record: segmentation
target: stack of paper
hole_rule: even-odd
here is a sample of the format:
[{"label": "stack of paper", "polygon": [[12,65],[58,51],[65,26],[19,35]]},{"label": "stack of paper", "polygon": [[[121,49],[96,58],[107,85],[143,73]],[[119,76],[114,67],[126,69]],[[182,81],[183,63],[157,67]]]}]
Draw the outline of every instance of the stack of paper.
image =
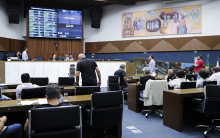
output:
[{"label": "stack of paper", "polygon": [[48,104],[48,103],[47,99],[38,99],[38,104]]},{"label": "stack of paper", "polygon": [[24,105],[32,105],[38,102],[39,101],[35,100],[33,101],[21,101],[21,104]]}]

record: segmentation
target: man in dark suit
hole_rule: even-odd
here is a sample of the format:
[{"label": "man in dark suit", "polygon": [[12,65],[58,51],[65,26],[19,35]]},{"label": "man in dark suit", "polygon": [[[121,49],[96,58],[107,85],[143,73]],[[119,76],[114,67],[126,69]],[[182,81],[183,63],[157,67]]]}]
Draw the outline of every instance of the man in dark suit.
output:
[{"label": "man in dark suit", "polygon": [[21,59],[22,58],[21,55],[20,51],[16,51],[18,52],[12,57],[18,57],[18,59]]}]

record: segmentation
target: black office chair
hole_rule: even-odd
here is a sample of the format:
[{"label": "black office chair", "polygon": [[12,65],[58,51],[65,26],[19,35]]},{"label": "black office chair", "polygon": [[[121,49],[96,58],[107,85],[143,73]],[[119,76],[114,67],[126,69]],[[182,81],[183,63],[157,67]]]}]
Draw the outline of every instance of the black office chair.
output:
[{"label": "black office chair", "polygon": [[76,95],[89,95],[95,92],[100,92],[100,86],[82,86],[80,87],[76,87]]},{"label": "black office chair", "polygon": [[74,86],[75,84],[75,78],[73,77],[59,77],[58,80],[58,85],[61,86]]},{"label": "black office chair", "polygon": [[196,88],[196,82],[181,82],[180,89],[189,89]]},{"label": "black office chair", "polygon": [[25,99],[40,98],[45,98],[46,91],[46,87],[42,86],[44,87],[27,88],[23,88],[21,94],[21,99]]},{"label": "black office chair", "polygon": [[120,91],[111,91],[109,92],[103,92],[93,93],[91,96],[91,109],[87,108],[86,107],[84,111],[85,113],[85,119],[87,123],[91,126],[95,128],[100,128],[103,130],[105,137],[107,134],[107,130],[113,126],[118,125],[119,125],[122,123],[123,113],[123,93]]},{"label": "black office chair", "polygon": [[195,127],[195,130],[197,130],[197,128],[203,127],[208,128],[204,133],[204,137],[207,137],[207,133],[212,129],[216,129],[216,130],[220,131],[220,127],[215,126],[214,121],[220,119],[215,119],[215,117],[219,117],[220,115],[220,92],[220,86],[216,85],[208,85],[203,89],[205,90],[204,99],[202,100],[203,99],[194,98],[194,102],[193,109],[198,112],[201,113],[205,114],[207,117],[211,119],[210,122],[211,125],[210,126],[206,125],[199,125]]},{"label": "black office chair", "polygon": [[31,61],[31,56],[28,56],[28,60]]},{"label": "black office chair", "polygon": [[37,56],[37,60],[40,61],[44,61],[44,56]]},{"label": "black office chair", "polygon": [[195,75],[187,75],[185,76],[186,80],[189,79],[187,80],[192,81],[192,78],[194,78],[194,81],[197,80],[197,76]]},{"label": "black office chair", "polygon": [[77,105],[73,106],[68,106],[44,108],[34,108],[30,110],[29,111],[29,138],[78,138],[82,138],[82,126],[81,111],[81,107]]},{"label": "black office chair", "polygon": [[64,56],[59,56],[59,60],[62,61],[64,61],[65,57],[64,59]]},{"label": "black office chair", "polygon": [[49,84],[49,78],[47,77],[31,77],[31,83],[34,84],[41,86],[45,86]]},{"label": "black office chair", "polygon": [[217,81],[204,81],[203,83],[203,87],[205,87],[207,85],[217,85]]},{"label": "black office chair", "polygon": [[109,91],[116,91],[121,90],[120,83],[120,77],[118,76],[108,76],[108,87]]}]

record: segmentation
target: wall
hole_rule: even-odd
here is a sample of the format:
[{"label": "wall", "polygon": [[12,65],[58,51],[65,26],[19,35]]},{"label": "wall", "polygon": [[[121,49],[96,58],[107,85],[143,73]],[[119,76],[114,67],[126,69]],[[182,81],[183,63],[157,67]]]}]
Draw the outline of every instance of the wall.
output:
[{"label": "wall", "polygon": [[10,38],[14,39],[25,40],[22,36],[26,36],[26,20],[27,19],[23,18],[23,9],[22,12],[20,13],[20,17],[19,24],[9,24],[8,14],[6,10],[6,3],[5,1],[7,0],[0,0],[0,37]]},{"label": "wall", "polygon": [[[143,2],[139,2],[132,6],[111,5],[103,8],[103,17],[101,21],[101,25],[100,29],[95,29],[91,28],[91,18],[89,18],[89,14],[88,10],[85,10],[84,17],[84,34],[85,42],[109,41],[124,40],[146,39],[164,38],[179,37],[201,36],[218,35],[220,34],[220,30],[219,26],[220,18],[218,18],[218,14],[220,13],[220,7],[219,9],[220,1],[216,0],[206,0],[187,2],[182,2],[167,4],[163,4],[161,0],[152,0],[154,1]],[[202,34],[198,34],[176,35],[170,35],[158,36],[140,37],[122,38],[121,33],[122,35],[122,27],[121,29],[122,22],[121,24],[122,13],[139,11],[156,9],[167,8],[182,6],[195,5],[199,5],[197,4],[202,4],[202,14],[203,18],[202,25],[203,25]]]}]

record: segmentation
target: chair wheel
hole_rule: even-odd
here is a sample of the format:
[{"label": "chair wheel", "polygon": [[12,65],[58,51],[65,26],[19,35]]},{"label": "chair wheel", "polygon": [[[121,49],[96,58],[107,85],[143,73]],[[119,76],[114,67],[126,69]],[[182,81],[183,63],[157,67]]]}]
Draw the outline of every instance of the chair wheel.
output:
[{"label": "chair wheel", "polygon": [[205,136],[203,137],[208,138],[208,135],[206,134],[203,135]]},{"label": "chair wheel", "polygon": [[163,119],[163,117],[160,118]]}]

